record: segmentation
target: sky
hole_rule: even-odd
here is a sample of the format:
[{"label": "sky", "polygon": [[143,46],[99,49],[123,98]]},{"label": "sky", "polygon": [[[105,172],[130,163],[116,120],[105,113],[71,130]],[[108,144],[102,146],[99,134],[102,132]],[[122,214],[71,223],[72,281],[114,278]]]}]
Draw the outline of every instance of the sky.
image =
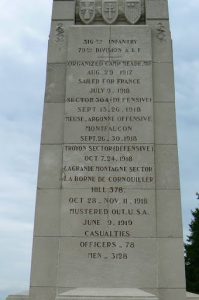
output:
[{"label": "sky", "polygon": [[[12,1],[0,0],[0,93],[1,97],[0,106],[0,199],[0,300],[4,299],[5,295],[15,292],[19,292],[28,289],[29,283],[32,243],[32,238],[39,150],[45,81],[47,46],[50,24],[52,0],[18,0]],[[185,239],[188,232],[188,225],[191,220],[191,210],[199,205],[195,194],[199,189],[199,96],[199,41],[198,37],[199,19],[199,0],[170,0],[170,17],[174,51],[174,60],[176,87],[176,100],[177,122],[180,169],[184,232]]]}]

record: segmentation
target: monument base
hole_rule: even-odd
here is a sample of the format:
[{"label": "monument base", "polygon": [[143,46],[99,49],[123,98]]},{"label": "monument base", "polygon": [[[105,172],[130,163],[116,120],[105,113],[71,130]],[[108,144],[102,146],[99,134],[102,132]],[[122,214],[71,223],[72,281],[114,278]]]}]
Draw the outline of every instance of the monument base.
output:
[{"label": "monument base", "polygon": [[57,296],[55,300],[79,300],[81,296],[81,300],[87,300],[89,297],[89,300],[104,300],[108,298],[110,300],[141,300],[158,300],[158,298],[154,295],[147,293],[142,290],[138,289],[118,288],[76,288],[78,289],[71,290],[61,294]]},{"label": "monument base", "polygon": [[29,295],[11,295],[7,297],[6,300],[29,300]]},{"label": "monument base", "polygon": [[187,294],[187,299],[190,300],[199,300],[199,295],[197,294],[195,294],[187,292],[186,296]]},{"label": "monument base", "polygon": [[[55,300],[81,300],[89,300],[100,300],[104,300],[107,298],[110,300],[158,300],[158,297],[149,293],[144,292],[143,290],[137,289],[129,289],[125,288],[125,289],[120,288],[112,289],[104,288],[106,289],[88,288],[77,288],[60,294],[56,296]],[[6,300],[30,300],[29,296],[28,294],[24,295],[11,295],[6,298]],[[187,292],[186,296],[187,300],[199,300],[199,295]]]},{"label": "monument base", "polygon": [[[77,288],[60,294],[56,296],[55,300],[81,300],[89,300],[100,300],[104,300],[108,298],[110,300],[158,300],[158,298],[154,295],[150,294],[139,289],[117,288]],[[28,295],[11,295],[6,298],[6,300],[28,300],[30,299]]]}]

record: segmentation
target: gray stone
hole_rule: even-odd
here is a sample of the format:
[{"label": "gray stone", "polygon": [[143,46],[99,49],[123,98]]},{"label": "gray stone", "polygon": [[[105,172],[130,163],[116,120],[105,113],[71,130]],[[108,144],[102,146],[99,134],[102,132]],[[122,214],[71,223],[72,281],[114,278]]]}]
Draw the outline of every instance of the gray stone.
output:
[{"label": "gray stone", "polygon": [[73,24],[75,22],[71,21],[53,21],[51,27],[48,50],[48,63],[65,63],[67,59],[67,34],[68,26]]},{"label": "gray stone", "polygon": [[39,189],[37,192],[37,197],[36,206],[35,217],[34,236],[59,236],[60,232],[60,227],[59,223],[60,217],[61,193],[60,189]]},{"label": "gray stone", "polygon": [[[157,252],[157,243],[156,239],[148,238],[134,238],[135,247],[131,248],[129,245],[126,249],[126,243],[124,239],[116,241],[116,248],[113,243],[107,248],[96,249],[95,243],[97,242],[105,246],[109,245],[110,239],[106,238],[90,238],[85,240],[85,237],[73,238],[75,237],[67,237],[61,238],[60,245],[60,254],[57,284],[60,287],[68,287],[73,284],[76,286],[108,288],[111,287],[116,289],[119,285],[126,289],[130,286],[138,286],[142,289],[157,288]],[[119,253],[124,249],[129,258],[123,260],[122,264],[116,263],[115,264],[112,252]],[[89,263],[89,257],[93,256],[93,263]],[[145,273],[142,272],[143,263],[145,267]],[[84,270],[84,275],[82,278],[81,270]],[[67,272],[66,270],[71,269],[72,267],[72,272]],[[79,250],[79,246],[82,241],[81,250]],[[129,269],[129,260],[132,263]],[[101,275],[103,271],[103,277]]]},{"label": "gray stone", "polygon": [[[90,149],[88,145],[84,146],[85,150],[73,151],[71,147],[67,145],[64,145],[63,158],[63,165],[62,188],[75,188],[78,180],[78,188],[90,188],[93,186],[93,182],[102,186],[107,187],[114,183],[118,185],[121,181],[118,176],[122,176],[122,181],[123,187],[127,189],[130,188],[139,189],[143,188],[148,189],[153,189],[155,184],[154,175],[154,156],[153,147],[147,144],[143,150],[142,145],[138,144],[137,148],[132,148],[128,155],[131,157],[132,161],[136,166],[129,166],[129,160],[121,162],[123,158],[123,152],[119,151],[115,154],[116,160],[114,170],[109,164],[107,167],[107,161],[102,161],[99,167],[99,161],[90,162],[86,160],[92,155],[92,153],[88,154]],[[108,147],[105,143],[103,148],[99,146],[95,153],[98,157],[103,157],[104,154],[109,156],[109,152],[100,150]],[[79,167],[75,168],[73,167],[77,161]],[[84,175],[90,176],[89,178],[84,180]],[[111,174],[106,171],[112,170]],[[142,149],[142,156],[139,149]],[[92,150],[94,145],[91,144]],[[86,174],[84,170],[88,170]],[[80,168],[85,165],[85,168]],[[130,180],[131,185],[128,184]]]},{"label": "gray stone", "polygon": [[11,295],[6,298],[6,300],[29,300],[29,295],[27,294],[28,295],[23,294],[25,295]]},{"label": "gray stone", "polygon": [[187,291],[187,299],[192,300],[198,300],[199,299],[199,295],[198,294],[188,293]]},{"label": "gray stone", "polygon": [[165,103],[156,103],[154,104],[155,116],[155,138],[156,144],[177,144],[176,128],[175,115],[175,104],[173,103],[167,103],[163,102]]},{"label": "gray stone", "polygon": [[168,4],[166,0],[146,0],[146,19],[167,19],[169,18],[168,11]]},{"label": "gray stone", "polygon": [[155,63],[157,62],[153,63],[153,77],[157,79],[153,81],[154,89],[154,102],[174,102],[175,100],[174,87],[173,68],[173,64],[171,63]]},{"label": "gray stone", "polygon": [[42,133],[41,140],[42,144],[63,144],[64,136],[64,103],[45,103],[44,108],[43,120]]},{"label": "gray stone", "polygon": [[54,287],[47,287],[43,286],[45,287],[30,287],[30,300],[55,300],[56,294],[56,288]]},{"label": "gray stone", "polygon": [[182,300],[186,299],[185,293],[185,289],[173,288],[175,289],[160,289],[159,292],[159,299],[164,300],[168,300],[166,299],[173,300]]},{"label": "gray stone", "polygon": [[[85,215],[75,215],[74,212],[77,207],[77,203],[73,202],[71,204],[71,200],[74,196],[80,201],[81,198],[83,203],[79,203],[78,208],[83,210],[87,205],[87,199],[95,199],[94,198],[98,199],[98,203],[93,203],[93,205],[90,204],[90,208],[95,209],[106,209],[112,221],[109,227],[110,230],[114,230],[114,224],[118,224],[118,215],[114,213],[118,211],[122,212],[124,205],[123,198],[121,197],[116,201],[113,200],[111,207],[108,201],[105,203],[103,196],[100,196],[96,193],[91,193],[89,189],[80,189],[76,191],[73,189],[63,189],[62,194],[61,217],[61,236],[84,236],[85,232],[86,231],[90,232],[91,226],[88,222],[89,217],[85,217]],[[128,189],[125,193],[125,197],[131,200],[125,205],[126,211],[134,209],[134,214],[131,218],[132,221],[126,227],[132,237],[156,237],[155,205],[155,192],[152,190],[148,190],[144,191]],[[107,214],[101,216],[96,214],[94,218],[101,221],[98,221],[100,229],[105,231],[107,227]],[[146,210],[146,215],[141,216],[136,212],[136,208],[140,210],[140,212]],[[129,216],[128,214],[123,216],[123,220],[128,223]],[[137,200],[138,198],[145,199],[142,204]],[[133,197],[131,196],[133,193]]]},{"label": "gray stone", "polygon": [[[9,300],[75,300],[79,299],[104,300],[185,300],[185,281],[178,163],[175,112],[175,102],[172,47],[168,16],[168,4],[166,0],[148,0],[139,2],[132,7],[128,1],[118,1],[119,10],[117,15],[117,2],[99,1],[54,1],[49,43],[47,77],[41,142],[31,276],[30,296],[9,296]],[[192,295],[187,295],[188,299],[198,299]]]},{"label": "gray stone", "polygon": [[55,20],[74,20],[75,18],[75,1],[54,1],[53,4],[53,8],[52,19]]},{"label": "gray stone", "polygon": [[182,228],[182,220],[178,212],[181,211],[180,192],[179,190],[157,190],[156,194],[157,200],[157,231],[158,237],[169,237],[167,238],[176,237],[181,237],[181,239],[183,235]]},{"label": "gray stone", "polygon": [[147,23],[151,28],[152,30],[153,50],[153,62],[158,63],[169,63],[173,61],[172,48],[172,44],[170,31],[169,26],[169,22],[165,20],[148,20]]},{"label": "gray stone", "polygon": [[63,153],[61,145],[43,145],[41,146],[40,155],[39,170],[38,179],[38,188],[42,188],[47,189],[54,188],[56,189],[61,187],[62,162],[62,153]]},{"label": "gray stone", "polygon": [[159,259],[158,266],[159,272],[158,276],[159,282],[159,287],[164,289],[173,288],[179,288],[183,289],[184,287],[185,269],[183,264],[181,263],[184,259],[183,242],[182,238],[161,238],[158,240],[159,248]]},{"label": "gray stone", "polygon": [[128,299],[137,300],[145,300],[149,299],[153,300],[157,300],[158,298],[151,294],[139,289],[119,289],[121,288],[113,289],[107,289],[109,288],[102,289],[86,288],[88,289],[79,288],[77,289],[71,290],[67,292],[61,294],[56,297],[56,300],[67,299],[72,299],[77,300],[80,296],[82,300],[87,299],[88,299],[88,297],[92,300],[103,300],[109,298],[107,299],[114,300],[116,297],[118,300],[123,299],[130,300]]},{"label": "gray stone", "polygon": [[[33,241],[33,255],[32,259],[31,280],[31,286],[34,287],[51,287],[53,286],[56,279],[57,273],[57,268],[56,268],[58,261],[59,238],[51,236],[52,237],[35,237]],[[39,260],[39,265],[38,263]]]},{"label": "gray stone", "polygon": [[179,174],[178,161],[177,146],[175,145],[156,145],[156,162],[155,160],[156,168],[156,185],[157,189],[179,189]]},{"label": "gray stone", "polygon": [[47,71],[47,78],[46,87],[45,100],[46,102],[59,103],[59,102],[64,103],[65,101],[65,84],[66,68],[65,64],[48,64]]}]

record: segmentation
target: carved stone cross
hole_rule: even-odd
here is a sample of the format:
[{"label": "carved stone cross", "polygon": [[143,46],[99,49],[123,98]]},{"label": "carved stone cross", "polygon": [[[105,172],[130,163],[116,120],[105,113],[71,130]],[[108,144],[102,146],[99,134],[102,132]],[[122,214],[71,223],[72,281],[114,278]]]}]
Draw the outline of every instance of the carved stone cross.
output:
[{"label": "carved stone cross", "polygon": [[113,15],[114,17],[115,11],[115,7],[113,3],[111,2],[106,2],[106,5],[105,12],[109,13],[108,14],[108,19],[112,19]]}]

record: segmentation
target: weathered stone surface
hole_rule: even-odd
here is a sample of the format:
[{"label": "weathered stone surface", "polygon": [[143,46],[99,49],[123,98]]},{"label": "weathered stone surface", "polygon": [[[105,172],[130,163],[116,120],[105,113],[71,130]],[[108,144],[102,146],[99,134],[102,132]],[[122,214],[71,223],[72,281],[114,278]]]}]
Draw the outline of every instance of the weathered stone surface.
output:
[{"label": "weathered stone surface", "polygon": [[167,19],[169,18],[168,9],[168,2],[165,0],[146,0],[146,19]]},{"label": "weathered stone surface", "polygon": [[87,289],[83,288],[77,288],[79,289],[74,289],[67,292],[61,294],[56,297],[56,300],[67,299],[75,299],[73,300],[79,299],[80,296],[83,300],[88,298],[92,300],[102,300],[107,299],[107,296],[110,300],[114,300],[116,297],[118,300],[122,299],[125,299],[130,300],[128,299],[137,300],[155,300],[159,299],[157,298],[153,295],[144,291],[137,289],[119,289],[121,288],[114,289],[110,289],[106,288],[102,289],[96,288],[97,289],[91,288]]},{"label": "weathered stone surface", "polygon": [[[77,152],[70,150],[72,146],[68,145],[64,145],[63,158],[63,167],[62,186],[65,188],[75,188],[78,181],[78,188],[92,188],[93,184],[96,184],[102,187],[108,188],[111,185],[119,186],[122,184],[123,187],[127,189],[154,189],[155,185],[154,176],[154,154],[153,149],[150,144],[143,148],[143,144],[137,144],[137,148],[131,147],[129,148],[130,152],[125,154],[128,155],[131,153],[131,165],[129,165],[129,161],[123,161],[124,151],[116,151],[114,158],[114,166],[112,167],[112,162],[109,163],[105,160],[102,162],[104,155],[109,155],[109,151],[101,151],[106,147],[110,147],[106,144],[102,145],[104,147],[98,146],[98,150],[92,151],[88,154],[89,149],[93,150],[94,145],[96,150],[95,144],[85,144],[84,147],[87,150]],[[92,154],[100,158],[98,160],[93,162],[87,161]],[[115,149],[122,149],[124,148],[118,147]],[[78,161],[78,165],[76,168],[75,166]]]},{"label": "weathered stone surface", "polygon": [[[53,286],[55,281],[56,281],[57,272],[57,268],[56,268],[58,260],[59,241],[59,237],[54,237],[50,236],[52,237],[35,237],[33,241],[33,256],[32,260],[31,281],[31,286],[34,287],[51,287]],[[39,260],[39,265],[38,263]]]},{"label": "weathered stone surface", "polygon": [[56,288],[54,287],[47,287],[43,286],[45,287],[31,287],[30,290],[30,300],[55,300],[56,294]]},{"label": "weathered stone surface", "polygon": [[75,22],[71,21],[53,21],[51,27],[50,35],[49,39],[48,56],[48,63],[54,63],[56,64],[61,63],[65,63],[67,59],[67,32],[68,26],[73,24]]},{"label": "weathered stone surface", "polygon": [[153,63],[153,78],[156,78],[153,82],[154,90],[154,102],[174,102],[175,100],[174,87],[173,68],[173,64],[171,63],[162,63],[158,62],[160,63]]},{"label": "weathered stone surface", "polygon": [[155,149],[156,154],[155,159],[156,157],[155,165],[156,163],[156,188],[159,189],[179,189],[179,176],[178,159],[177,146],[175,145],[156,145],[156,151]]},{"label": "weathered stone surface", "polygon": [[62,153],[63,153],[61,145],[43,145],[41,146],[40,155],[39,172],[38,177],[38,188],[45,188],[43,189],[52,188],[60,188],[61,186],[62,161]]},{"label": "weathered stone surface", "polygon": [[[177,144],[176,132],[172,45],[169,26],[167,0],[146,0],[144,10],[144,1],[135,3],[120,0],[117,20],[117,2],[96,1],[78,2],[75,21],[75,1],[54,1],[49,45],[47,77],[39,169],[30,292],[30,296],[14,296],[8,299],[52,300],[73,299],[114,300],[118,299],[137,300],[185,300],[185,284]],[[134,16],[130,12],[138,13],[137,25],[130,25]],[[79,25],[83,22],[87,23],[95,21],[94,25]],[[112,23],[114,18],[116,23],[112,25],[101,25]],[[191,300],[194,295],[187,295]]]},{"label": "weathered stone surface", "polygon": [[53,8],[52,19],[55,20],[74,20],[75,18],[75,1],[54,1],[53,4]]},{"label": "weathered stone surface", "polygon": [[37,200],[36,205],[35,218],[34,235],[37,236],[59,236],[60,234],[60,213],[61,197],[61,193],[60,189],[39,189],[37,192]]},{"label": "weathered stone surface", "polygon": [[147,20],[147,25],[151,27],[152,31],[153,51],[153,61],[156,63],[160,62],[161,63],[169,63],[173,61],[172,48],[172,44],[170,31],[169,26],[169,22],[165,20]]},{"label": "weathered stone surface", "polygon": [[[111,27],[111,32],[107,26],[92,27],[88,26],[72,26],[69,31],[68,40],[68,53],[66,83],[66,96],[63,156],[61,234],[60,254],[58,280],[58,286],[63,287],[71,286],[72,282],[77,286],[117,286],[126,287],[134,285],[144,288],[156,288],[157,267],[155,267],[156,235],[154,160],[153,95],[151,49],[151,34],[148,26],[124,27]],[[146,268],[144,279],[139,266],[141,261]],[[147,260],[149,253],[153,254],[153,262]],[[82,278],[79,266],[84,270],[85,277]],[[125,35],[125,39],[118,39],[118,35]],[[69,276],[67,270],[71,268],[71,264],[74,264]],[[129,132],[125,130],[133,126]],[[129,269],[129,261],[133,261]],[[123,242],[128,236],[127,243]],[[127,249],[131,244],[132,249]]]},{"label": "weathered stone surface", "polygon": [[183,242],[182,238],[161,238],[158,240],[159,248],[159,261],[158,266],[159,272],[158,276],[159,282],[159,287],[164,289],[169,288],[179,288],[183,289],[184,287],[185,270],[184,265],[183,266],[182,262],[184,259]]},{"label": "weathered stone surface", "polygon": [[159,102],[154,104],[155,118],[155,138],[156,144],[177,144],[176,128],[175,115],[175,104],[173,103],[159,103]]},{"label": "weathered stone surface", "polygon": [[42,144],[63,144],[64,136],[64,103],[45,103],[44,108],[43,120],[42,133],[41,140]]},{"label": "weathered stone surface", "polygon": [[[61,238],[60,249],[60,255],[58,277],[58,286],[63,287],[71,286],[73,284],[76,286],[109,288],[107,287],[117,288],[119,285],[125,288],[133,285],[138,286],[142,289],[147,288],[152,288],[157,287],[157,268],[156,264],[157,260],[157,244],[156,239],[138,239],[134,238],[135,248],[130,247],[126,248],[127,243],[131,240],[117,239],[99,238],[92,238],[85,240],[85,237],[73,238],[75,237],[67,237],[65,238]],[[118,253],[125,249],[129,259],[122,259],[122,263],[116,262],[117,258],[112,254],[113,252]],[[105,248],[100,247],[97,251],[95,243],[97,242],[107,247]],[[145,273],[142,272],[142,266],[145,265]],[[68,268],[72,270],[70,273],[66,272]],[[82,243],[81,252],[79,249],[81,241]],[[81,275],[81,270],[84,270],[84,276]],[[131,261],[131,265],[129,269],[129,261]],[[93,256],[92,263],[89,262]],[[114,242],[116,242],[116,247],[114,246]],[[107,244],[111,241],[111,245]],[[150,261],[148,258],[150,255]],[[103,277],[101,275],[103,271]]]},{"label": "weathered stone surface", "polygon": [[29,295],[11,295],[7,297],[6,300],[29,300]]},{"label": "weathered stone surface", "polygon": [[188,293],[187,291],[187,299],[192,300],[197,300],[199,297],[199,295],[198,294]]},{"label": "weathered stone surface", "polygon": [[52,63],[54,64],[48,64],[47,69],[47,80],[46,85],[45,102],[60,103],[64,103],[65,101],[65,91],[66,87],[65,86],[66,68],[65,64],[56,64]]},{"label": "weathered stone surface", "polygon": [[[126,190],[125,197],[130,200],[126,203],[124,212],[123,214],[124,202],[122,196],[115,199],[104,198],[103,196],[96,193],[91,193],[89,189],[79,189],[75,192],[74,189],[63,189],[62,194],[61,219],[61,236],[84,236],[86,232],[90,232],[95,225],[101,230],[106,231],[108,219],[110,218],[109,224],[109,230],[114,230],[116,225],[121,223],[118,219],[118,214],[122,215],[123,222],[128,223],[125,227],[129,232],[131,237],[156,237],[155,205],[155,194],[153,190],[142,190],[144,191],[130,189]],[[85,210],[91,198],[99,200],[97,204],[95,200],[94,203],[89,205],[90,209],[105,210],[103,215],[97,214],[92,218],[87,215],[80,215],[75,209]],[[78,199],[74,203],[74,195]],[[137,200],[142,199],[144,200]]]},{"label": "weathered stone surface", "polygon": [[180,215],[179,216],[179,211],[181,211],[180,192],[179,190],[157,190],[156,194],[157,198],[157,231],[158,237],[169,237],[167,238],[174,237],[181,237],[183,236],[182,227],[182,219]]}]

